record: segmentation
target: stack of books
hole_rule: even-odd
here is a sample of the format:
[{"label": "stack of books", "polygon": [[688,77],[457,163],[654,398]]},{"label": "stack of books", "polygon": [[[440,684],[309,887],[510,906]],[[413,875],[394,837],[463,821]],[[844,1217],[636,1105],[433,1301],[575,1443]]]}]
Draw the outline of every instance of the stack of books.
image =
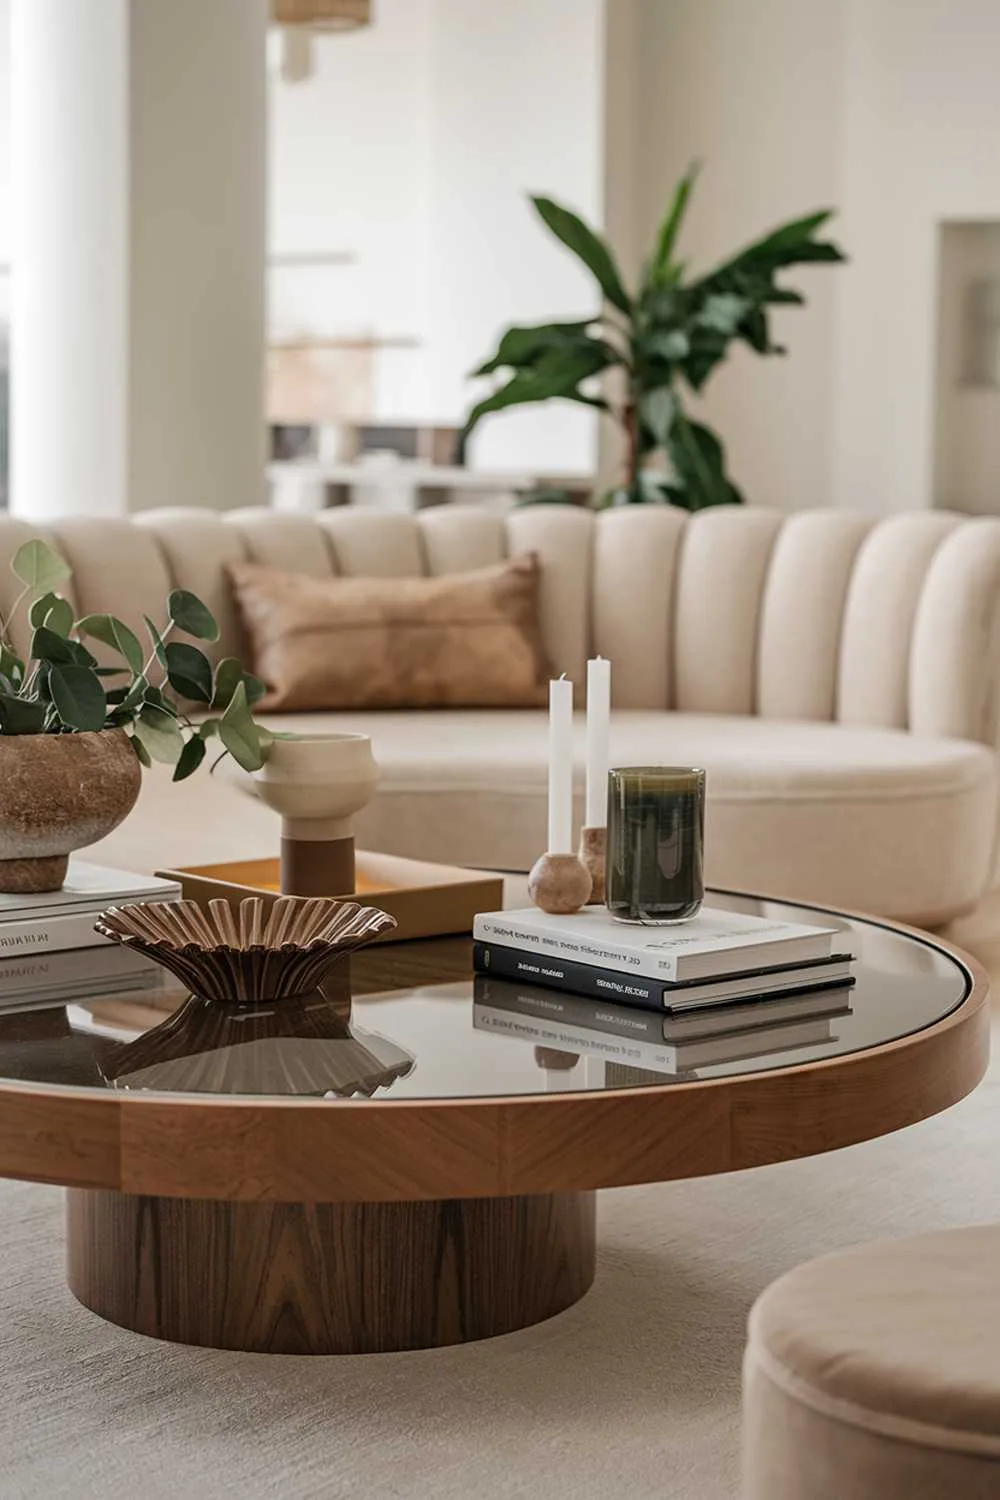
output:
[{"label": "stack of books", "polygon": [[97,916],[109,906],[135,902],[175,901],[181,898],[178,882],[108,869],[82,861],[71,861],[66,883],[59,891],[41,894],[0,894],[0,1009],[10,1010],[36,1004],[64,1004],[76,998],[156,989],[163,984],[163,971],[148,959],[118,946],[94,931]]},{"label": "stack of books", "polygon": [[707,907],[696,918],[675,927],[631,927],[614,921],[604,908],[593,907],[562,918],[531,909],[479,915],[474,926],[474,962],[477,973],[473,1025],[550,1047],[594,1053],[613,1063],[687,1077],[699,1068],[770,1053],[784,1053],[836,1041],[835,1020],[850,1013],[853,956],[838,928],[785,922]]},{"label": "stack of books", "polygon": [[849,984],[762,1002],[722,1006],[711,1010],[670,1013],[588,1001],[554,991],[478,975],[474,984],[473,1027],[559,1051],[603,1057],[607,1063],[662,1075],[694,1077],[700,1069],[762,1056],[818,1048],[837,1040],[836,1021],[851,1013]]}]

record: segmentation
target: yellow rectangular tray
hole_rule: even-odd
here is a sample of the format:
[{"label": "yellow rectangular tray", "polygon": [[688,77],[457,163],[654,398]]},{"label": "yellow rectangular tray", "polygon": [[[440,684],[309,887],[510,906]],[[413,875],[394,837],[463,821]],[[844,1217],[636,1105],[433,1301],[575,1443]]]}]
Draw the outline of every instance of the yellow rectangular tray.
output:
[{"label": "yellow rectangular tray", "polygon": [[[502,877],[477,871],[358,850],[356,856],[356,891],[352,898],[387,911],[396,918],[397,927],[379,941],[396,941],[469,932],[476,913],[501,909],[503,900]],[[275,899],[280,892],[278,858],[201,865],[155,872],[160,876],[180,882],[184,897],[202,904],[217,897],[235,902],[250,894]],[[331,898],[352,899],[347,893],[330,891]]]}]

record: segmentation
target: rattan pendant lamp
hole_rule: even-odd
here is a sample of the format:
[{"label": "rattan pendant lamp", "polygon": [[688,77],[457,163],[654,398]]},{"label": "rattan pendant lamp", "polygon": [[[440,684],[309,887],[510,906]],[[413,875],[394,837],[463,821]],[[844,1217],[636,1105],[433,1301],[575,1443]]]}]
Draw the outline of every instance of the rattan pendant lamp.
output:
[{"label": "rattan pendant lamp", "polygon": [[371,0],[272,0],[272,16],[274,24],[281,27],[304,27],[318,31],[343,31],[357,29],[371,23]]},{"label": "rattan pendant lamp", "polygon": [[284,81],[290,83],[300,82],[310,77],[313,71],[312,38],[314,33],[334,33],[358,30],[371,23],[372,0],[271,0],[271,17],[274,30],[269,41],[269,59],[273,72]]}]

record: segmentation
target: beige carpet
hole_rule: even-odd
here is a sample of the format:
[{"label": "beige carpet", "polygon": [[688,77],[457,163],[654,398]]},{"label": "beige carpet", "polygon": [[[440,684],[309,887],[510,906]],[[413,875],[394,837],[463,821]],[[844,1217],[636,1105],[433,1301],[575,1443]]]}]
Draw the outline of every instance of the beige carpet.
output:
[{"label": "beige carpet", "polygon": [[[757,1292],[785,1269],[818,1253],[860,1241],[1000,1218],[1000,1038],[997,1065],[977,1093],[954,1109],[905,1132],[831,1155],[722,1178],[603,1194],[600,1268],[595,1288],[577,1307],[534,1330],[459,1349],[408,1355],[316,1360],[234,1355],[162,1345],[114,1329],[77,1306],[63,1285],[61,1193],[39,1186],[0,1182],[0,1328],[0,1497],[170,1498],[271,1497],[415,1497],[425,1500],[605,1500],[609,1497],[725,1500],[735,1494],[738,1453],[739,1368],[745,1315]],[[988,962],[1000,958],[1000,913],[960,933]]]}]

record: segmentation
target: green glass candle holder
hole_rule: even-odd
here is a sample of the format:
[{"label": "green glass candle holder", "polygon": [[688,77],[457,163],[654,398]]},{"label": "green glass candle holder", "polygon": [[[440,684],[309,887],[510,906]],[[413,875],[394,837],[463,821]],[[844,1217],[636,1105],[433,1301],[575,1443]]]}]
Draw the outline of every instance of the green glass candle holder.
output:
[{"label": "green glass candle holder", "polygon": [[685,921],[698,913],[704,897],[703,849],[704,839],[705,775],[701,769],[673,767],[619,767],[609,771],[606,901],[613,918],[626,922],[656,925]]}]

